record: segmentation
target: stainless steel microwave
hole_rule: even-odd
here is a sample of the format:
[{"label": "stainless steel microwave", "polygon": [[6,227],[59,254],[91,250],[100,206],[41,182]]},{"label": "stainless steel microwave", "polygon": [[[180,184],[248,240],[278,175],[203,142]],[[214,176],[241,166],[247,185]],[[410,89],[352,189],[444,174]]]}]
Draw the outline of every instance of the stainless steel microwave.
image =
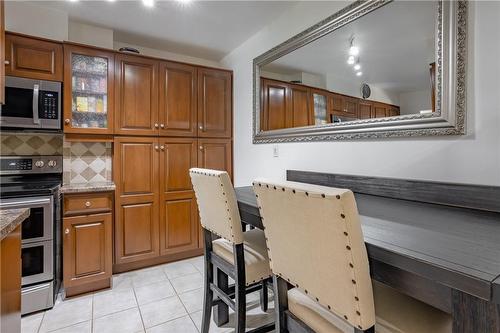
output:
[{"label": "stainless steel microwave", "polygon": [[57,82],[6,76],[5,81],[5,104],[0,106],[0,126],[17,128],[34,129],[61,130],[61,83]]}]

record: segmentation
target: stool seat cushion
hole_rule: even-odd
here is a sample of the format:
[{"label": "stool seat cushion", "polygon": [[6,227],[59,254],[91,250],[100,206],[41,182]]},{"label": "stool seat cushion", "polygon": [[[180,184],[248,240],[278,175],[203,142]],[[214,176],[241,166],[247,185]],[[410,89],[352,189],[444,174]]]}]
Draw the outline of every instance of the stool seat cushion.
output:
[{"label": "stool seat cushion", "polygon": [[[451,333],[452,329],[452,323],[451,316],[424,303],[403,294],[391,288],[374,281],[373,285],[375,305],[376,319],[375,331],[378,333]],[[318,333],[332,333],[353,332],[352,326],[344,320],[334,314],[326,308],[319,304],[297,288],[293,288],[288,291],[288,307],[289,311]]]},{"label": "stool seat cushion", "polygon": [[[264,232],[258,229],[254,229],[243,233],[244,258],[246,278],[246,285],[249,285],[267,278],[271,277],[271,271],[269,265],[269,259],[266,245]],[[233,244],[222,238],[213,241],[213,251],[225,260],[234,265]]]}]

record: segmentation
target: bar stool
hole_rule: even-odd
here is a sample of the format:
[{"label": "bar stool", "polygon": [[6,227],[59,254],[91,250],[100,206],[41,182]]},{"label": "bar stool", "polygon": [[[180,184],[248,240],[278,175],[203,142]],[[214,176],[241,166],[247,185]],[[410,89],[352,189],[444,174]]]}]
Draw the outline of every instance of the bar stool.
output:
[{"label": "bar stool", "polygon": [[450,316],[439,310],[371,280],[368,259],[354,195],[350,190],[290,182],[273,182],[257,179],[253,184],[263,222],[275,289],[276,332],[306,332],[329,333],[351,332],[412,333],[431,333],[451,332],[452,321]]},{"label": "bar stool", "polygon": [[[235,311],[236,319],[236,325],[235,332],[240,333],[245,332],[246,322],[246,294],[261,289],[261,308],[267,311],[267,287],[266,283],[272,281],[263,230],[254,229],[243,233],[236,197],[229,176],[227,172],[207,169],[191,168],[190,174],[198,205],[201,223],[204,231],[205,255],[204,301],[202,323],[202,333],[208,333],[209,329],[212,306],[225,304]],[[249,332],[268,332],[274,329],[274,322],[255,329]],[[227,275],[235,280],[234,290],[227,286]],[[228,318],[217,318],[220,324],[227,322]],[[216,267],[217,283],[214,283],[214,267]],[[217,296],[213,300],[213,294]]]}]

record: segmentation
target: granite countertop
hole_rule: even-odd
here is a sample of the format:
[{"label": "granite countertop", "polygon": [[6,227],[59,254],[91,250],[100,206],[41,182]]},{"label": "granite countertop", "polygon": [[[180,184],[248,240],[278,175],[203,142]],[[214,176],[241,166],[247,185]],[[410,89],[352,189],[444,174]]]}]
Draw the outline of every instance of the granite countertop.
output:
[{"label": "granite countertop", "polygon": [[0,240],[2,240],[10,233],[27,218],[30,214],[29,208],[23,208],[19,209],[0,209]]},{"label": "granite countertop", "polygon": [[92,183],[72,184],[66,184],[61,187],[61,193],[69,194],[70,193],[82,193],[95,192],[114,191],[116,187],[113,182],[96,182]]}]

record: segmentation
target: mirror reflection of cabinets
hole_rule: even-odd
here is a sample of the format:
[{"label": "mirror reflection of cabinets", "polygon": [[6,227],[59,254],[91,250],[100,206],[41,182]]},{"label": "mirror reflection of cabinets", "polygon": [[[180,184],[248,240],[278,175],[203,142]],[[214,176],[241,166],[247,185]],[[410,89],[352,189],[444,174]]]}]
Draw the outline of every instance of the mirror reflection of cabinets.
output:
[{"label": "mirror reflection of cabinets", "polygon": [[265,78],[261,78],[261,101],[262,105],[261,118],[261,129],[266,130],[272,130],[343,122],[364,119],[398,116],[400,112],[399,106],[345,95],[304,85]]}]

